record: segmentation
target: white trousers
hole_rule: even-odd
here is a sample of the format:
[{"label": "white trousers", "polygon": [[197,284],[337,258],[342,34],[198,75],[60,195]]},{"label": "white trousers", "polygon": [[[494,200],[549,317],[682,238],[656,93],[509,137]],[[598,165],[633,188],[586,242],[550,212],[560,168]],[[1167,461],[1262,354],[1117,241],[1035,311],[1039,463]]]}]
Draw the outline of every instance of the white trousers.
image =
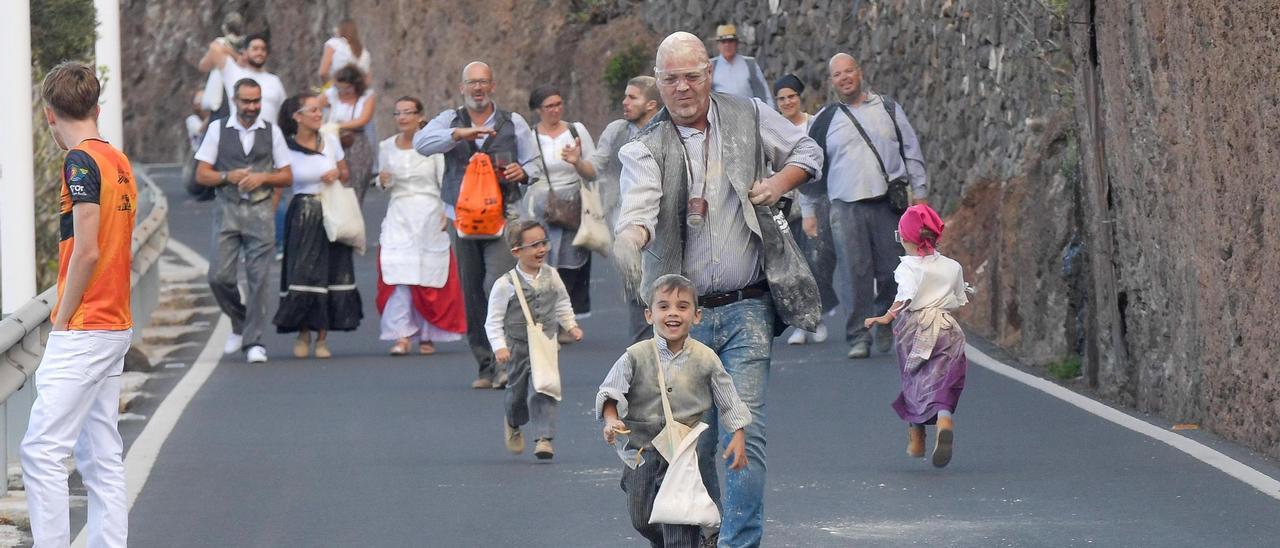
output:
[{"label": "white trousers", "polygon": [[73,453],[88,493],[88,547],[123,548],[127,545],[128,511],[122,441],[118,429],[120,381],[125,355],[130,345],[132,330],[118,331],[56,331],[51,333],[39,368],[35,376],[37,395],[20,453],[32,532],[36,548],[62,548],[70,545],[68,473],[62,462]]}]

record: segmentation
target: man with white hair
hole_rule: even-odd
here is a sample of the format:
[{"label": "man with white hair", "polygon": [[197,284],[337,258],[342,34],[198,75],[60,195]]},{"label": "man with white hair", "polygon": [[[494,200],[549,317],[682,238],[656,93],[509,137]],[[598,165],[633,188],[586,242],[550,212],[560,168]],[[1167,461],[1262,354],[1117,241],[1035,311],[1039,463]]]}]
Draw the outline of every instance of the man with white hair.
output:
[{"label": "man with white hair", "polygon": [[738,54],[739,41],[735,24],[724,24],[716,28],[716,43],[720,55],[711,59],[713,70],[713,91],[732,94],[744,97],[754,97],[772,106],[774,100],[756,58]]},{"label": "man with white hair", "polygon": [[[852,304],[846,327],[846,340],[850,347],[848,359],[869,358],[871,333],[864,325],[863,319],[884,314],[894,301],[897,285],[893,276],[902,250],[894,236],[901,210],[905,208],[905,186],[909,184],[915,203],[922,203],[927,199],[928,181],[918,138],[902,108],[887,97],[870,92],[863,84],[861,68],[848,53],[838,53],[829,61],[830,81],[840,98],[839,102],[827,106],[815,116],[809,131],[810,136],[823,147],[825,155],[822,176],[803,186],[801,199],[806,205],[803,226],[806,233],[816,234],[819,222],[829,222],[838,257],[849,271],[852,288]],[[892,333],[888,326],[878,326],[874,335],[877,352],[892,352]],[[817,219],[811,215],[816,200],[830,200],[829,219]],[[902,191],[902,202],[894,206],[890,190],[896,184]]]},{"label": "man with white hair", "polygon": [[[753,418],[746,430],[748,469],[727,472],[719,546],[757,546],[763,537],[765,476],[765,392],[770,364],[772,339],[789,323],[812,331],[821,317],[816,284],[782,214],[774,207],[782,195],[809,179],[822,165],[822,151],[802,130],[759,101],[711,91],[711,65],[702,41],[690,33],[678,32],[667,37],[658,48],[655,72],[665,107],[639,136],[620,151],[622,199],[616,230],[615,252],[629,284],[648,296],[654,280],[665,274],[683,274],[694,282],[704,315],[691,334],[718,354]],[[719,491],[714,475],[716,435],[705,435],[699,442],[699,458],[708,490],[715,497]],[[731,433],[719,429],[714,411],[707,420],[721,443],[727,444]]]},{"label": "man with white hair", "polygon": [[[491,97],[496,88],[491,68],[483,62],[475,61],[464,66],[460,87],[464,102],[463,107],[442,111],[414,136],[414,147],[422,155],[444,154],[446,165],[441,191],[447,216],[453,220],[463,177],[472,156],[477,153],[487,153],[496,158],[504,156],[513,160],[500,167],[500,183],[504,204],[508,207],[522,197],[519,184],[527,184],[530,179],[522,167],[538,158],[538,149],[529,126],[521,115],[498,108]],[[501,236],[491,239],[475,239],[459,238],[451,223],[450,229],[461,282],[466,312],[468,341],[479,368],[478,376],[471,388],[504,388],[507,376],[495,367],[494,355],[484,329],[489,294],[497,278],[516,266],[514,259]]]}]

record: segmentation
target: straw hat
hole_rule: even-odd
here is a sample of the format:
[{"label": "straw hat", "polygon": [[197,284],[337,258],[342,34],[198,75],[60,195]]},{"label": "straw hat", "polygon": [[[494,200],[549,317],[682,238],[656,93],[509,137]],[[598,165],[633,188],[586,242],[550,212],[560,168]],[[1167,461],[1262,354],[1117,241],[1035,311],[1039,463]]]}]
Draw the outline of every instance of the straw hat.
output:
[{"label": "straw hat", "polygon": [[716,40],[718,41],[737,40],[738,39],[735,25],[731,24],[726,24],[717,26],[716,31]]}]

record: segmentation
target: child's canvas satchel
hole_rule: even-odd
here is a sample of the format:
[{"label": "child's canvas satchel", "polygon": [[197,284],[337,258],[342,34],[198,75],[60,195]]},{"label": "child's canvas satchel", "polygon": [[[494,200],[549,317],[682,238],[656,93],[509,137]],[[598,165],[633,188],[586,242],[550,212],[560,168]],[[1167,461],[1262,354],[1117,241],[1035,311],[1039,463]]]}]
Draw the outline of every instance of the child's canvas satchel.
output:
[{"label": "child's canvas satchel", "polygon": [[655,499],[649,520],[649,524],[672,524],[714,527],[720,525],[720,513],[703,484],[698,462],[697,439],[709,426],[701,421],[691,428],[675,420],[670,405],[662,366],[659,360],[657,364],[659,385],[666,425],[652,440],[655,449],[668,461],[669,465]]},{"label": "child's canvas satchel", "polygon": [[528,348],[530,358],[531,380],[536,391],[560,401],[562,397],[561,383],[558,368],[558,342],[545,335],[541,324],[535,323],[529,308],[517,273],[513,271],[509,273],[526,320]]}]

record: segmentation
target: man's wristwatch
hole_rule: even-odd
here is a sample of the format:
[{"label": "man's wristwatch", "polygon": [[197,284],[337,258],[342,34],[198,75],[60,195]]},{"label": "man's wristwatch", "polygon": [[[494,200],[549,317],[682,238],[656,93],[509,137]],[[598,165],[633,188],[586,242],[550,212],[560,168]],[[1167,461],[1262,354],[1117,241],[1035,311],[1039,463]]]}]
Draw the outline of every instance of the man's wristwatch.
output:
[{"label": "man's wristwatch", "polygon": [[230,183],[228,176],[228,172],[224,171],[223,171],[221,172],[220,173],[220,177],[219,184],[226,184]]}]

